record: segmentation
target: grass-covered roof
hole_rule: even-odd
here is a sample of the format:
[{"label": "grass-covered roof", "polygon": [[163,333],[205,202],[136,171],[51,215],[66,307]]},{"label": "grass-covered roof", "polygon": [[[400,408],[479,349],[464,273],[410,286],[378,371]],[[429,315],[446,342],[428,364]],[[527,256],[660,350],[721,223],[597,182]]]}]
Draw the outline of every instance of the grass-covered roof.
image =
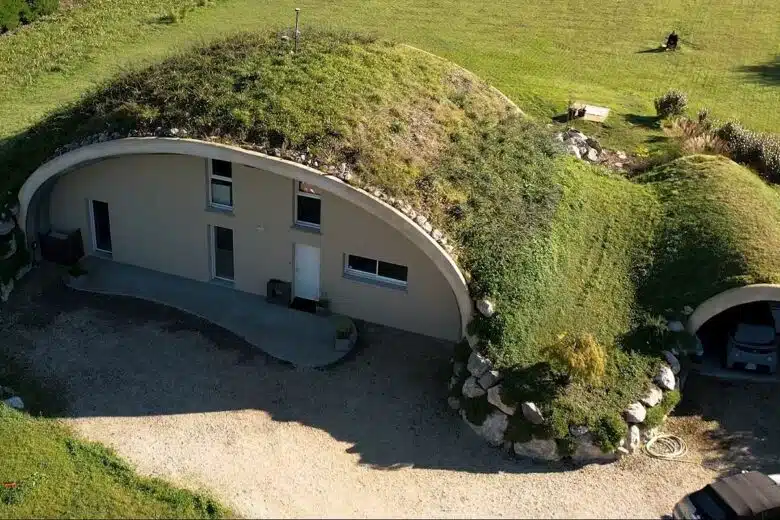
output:
[{"label": "grass-covered roof", "polygon": [[[145,135],[176,127],[181,135],[267,149],[279,148],[305,153],[325,169],[347,164],[356,184],[376,187],[417,207],[456,242],[458,264],[469,276],[473,297],[487,296],[495,303],[498,313],[490,319],[478,316],[472,326],[486,342],[482,345],[495,364],[517,375],[506,382],[516,399],[533,398],[555,420],[557,436],[564,436],[568,422],[596,424],[615,416],[645,388],[663,345],[645,341],[648,318],[693,305],[723,288],[754,281],[776,281],[780,276],[775,252],[780,244],[780,202],[775,191],[743,168],[725,160],[700,157],[683,159],[634,182],[565,156],[544,127],[522,116],[506,99],[477,78],[450,63],[405,46],[348,34],[308,32],[298,53],[291,54],[292,43],[275,33],[244,34],[175,56],[153,66],[123,74],[49,116],[0,148],[0,193],[16,193],[28,175],[59,148],[97,133]],[[604,376],[598,381],[559,378],[560,362],[553,352],[562,335],[593,338],[604,350]]]}]

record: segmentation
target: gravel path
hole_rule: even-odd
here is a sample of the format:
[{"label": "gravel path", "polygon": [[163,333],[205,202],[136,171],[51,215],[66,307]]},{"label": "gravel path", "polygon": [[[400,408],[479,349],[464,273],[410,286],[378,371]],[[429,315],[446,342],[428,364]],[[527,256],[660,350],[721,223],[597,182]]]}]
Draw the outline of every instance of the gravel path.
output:
[{"label": "gravel path", "polygon": [[339,366],[326,370],[299,371],[257,353],[233,336],[190,317],[143,302],[79,294],[59,289],[19,306],[2,328],[9,349],[28,359],[38,377],[58,380],[70,406],[63,418],[85,437],[110,445],[145,474],[160,476],[182,485],[208,489],[242,515],[250,517],[653,517],[668,513],[678,498],[710,481],[716,473],[697,465],[665,462],[638,456],[610,466],[591,466],[573,471],[508,460],[482,442],[447,408],[445,394],[450,348],[433,340],[379,327],[369,327],[364,335],[368,346]]}]

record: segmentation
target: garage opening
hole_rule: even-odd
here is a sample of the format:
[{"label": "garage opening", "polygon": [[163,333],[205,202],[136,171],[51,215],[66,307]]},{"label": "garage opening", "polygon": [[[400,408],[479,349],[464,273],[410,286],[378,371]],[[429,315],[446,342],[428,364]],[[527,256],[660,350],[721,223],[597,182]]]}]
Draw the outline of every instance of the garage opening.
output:
[{"label": "garage opening", "polygon": [[778,340],[780,339],[780,301],[762,300],[733,306],[714,315],[701,325],[696,333],[702,345],[703,353],[697,360],[704,372],[719,372],[725,375],[751,375],[770,377],[777,377]]}]

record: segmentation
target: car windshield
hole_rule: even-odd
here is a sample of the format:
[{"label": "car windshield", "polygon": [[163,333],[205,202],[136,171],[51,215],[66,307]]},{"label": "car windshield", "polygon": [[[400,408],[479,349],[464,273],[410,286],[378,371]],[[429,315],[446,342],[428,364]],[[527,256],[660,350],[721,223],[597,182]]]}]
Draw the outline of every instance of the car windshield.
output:
[{"label": "car windshield", "polygon": [[759,325],[755,325],[740,323],[737,328],[733,336],[736,342],[755,345],[767,345],[775,342],[775,331],[773,327]]}]

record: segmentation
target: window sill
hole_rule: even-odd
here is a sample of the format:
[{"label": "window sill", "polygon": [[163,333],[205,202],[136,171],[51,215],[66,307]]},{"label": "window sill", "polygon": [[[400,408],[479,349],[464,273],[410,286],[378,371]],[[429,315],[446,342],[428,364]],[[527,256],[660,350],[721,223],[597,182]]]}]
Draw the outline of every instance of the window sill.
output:
[{"label": "window sill", "polygon": [[313,226],[301,224],[296,223],[291,226],[291,230],[292,229],[312,234],[321,235],[321,228]]},{"label": "window sill", "polygon": [[211,277],[210,283],[221,286],[230,288],[234,288],[235,286],[235,281],[233,280],[227,280],[227,279]]},{"label": "window sill", "polygon": [[391,289],[403,292],[408,292],[408,285],[404,284],[404,285],[392,283],[352,274],[348,273],[343,273],[343,278],[353,281],[384,288]]},{"label": "window sill", "polygon": [[92,256],[105,259],[113,259],[113,253],[108,251],[100,250],[95,249],[92,254]]},{"label": "window sill", "polygon": [[234,216],[234,208],[222,207],[220,206],[208,205],[205,210],[208,212],[220,214],[232,217]]}]

